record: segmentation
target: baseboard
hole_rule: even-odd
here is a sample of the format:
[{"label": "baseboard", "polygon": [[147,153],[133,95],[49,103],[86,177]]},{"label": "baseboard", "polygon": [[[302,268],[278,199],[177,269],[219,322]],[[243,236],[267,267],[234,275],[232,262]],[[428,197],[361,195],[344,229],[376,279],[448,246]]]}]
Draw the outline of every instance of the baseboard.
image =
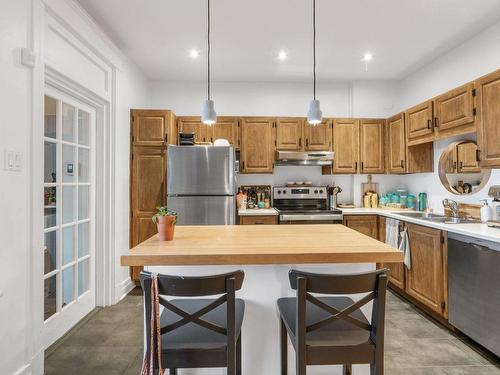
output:
[{"label": "baseboard", "polygon": [[120,283],[115,286],[115,299],[114,303],[117,303],[125,297],[130,291],[134,289],[136,285],[135,284],[131,279],[129,276],[128,278],[124,280]]},{"label": "baseboard", "polygon": [[44,371],[44,352],[45,351],[41,350],[34,356],[33,356],[30,363],[23,366],[20,369],[13,373],[13,375],[43,375]]}]

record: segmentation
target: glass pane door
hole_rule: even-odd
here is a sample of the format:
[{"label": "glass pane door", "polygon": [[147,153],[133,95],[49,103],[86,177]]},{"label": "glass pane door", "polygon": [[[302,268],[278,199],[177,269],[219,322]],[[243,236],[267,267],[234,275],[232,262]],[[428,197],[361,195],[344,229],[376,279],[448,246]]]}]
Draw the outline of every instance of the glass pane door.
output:
[{"label": "glass pane door", "polygon": [[71,327],[71,322],[75,323],[95,307],[94,258],[94,196],[95,154],[94,149],[95,111],[70,97],[65,97],[56,92],[50,92],[45,97],[44,136],[44,239],[44,318],[47,330],[46,345],[55,341]]}]

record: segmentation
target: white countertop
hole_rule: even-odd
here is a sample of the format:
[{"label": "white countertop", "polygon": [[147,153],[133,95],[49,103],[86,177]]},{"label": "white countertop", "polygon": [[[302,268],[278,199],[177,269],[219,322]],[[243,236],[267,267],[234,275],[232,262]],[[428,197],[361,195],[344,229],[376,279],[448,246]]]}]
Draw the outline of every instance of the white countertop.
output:
[{"label": "white countertop", "polygon": [[275,216],[279,214],[278,210],[274,208],[264,208],[258,209],[260,208],[256,208],[252,209],[238,209],[238,215],[241,216],[264,216],[268,215],[271,216]]},{"label": "white countertop", "polygon": [[379,215],[430,227],[450,232],[494,242],[500,242],[500,229],[491,228],[484,224],[479,223],[455,224],[450,224],[440,223],[404,216],[400,214],[401,212],[378,208],[353,208],[351,209],[341,209],[344,215]]}]

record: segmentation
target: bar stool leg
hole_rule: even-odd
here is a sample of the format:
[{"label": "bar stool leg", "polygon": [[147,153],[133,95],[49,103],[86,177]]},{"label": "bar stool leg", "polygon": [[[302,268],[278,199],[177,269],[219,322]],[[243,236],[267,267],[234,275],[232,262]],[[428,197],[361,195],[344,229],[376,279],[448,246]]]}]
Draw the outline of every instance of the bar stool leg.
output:
[{"label": "bar stool leg", "polygon": [[177,375],[177,369],[173,368],[172,367],[169,371],[170,375]]},{"label": "bar stool leg", "polygon": [[242,355],[241,350],[242,352],[241,345],[241,331],[237,341],[236,354],[236,373],[237,375],[241,375],[242,372],[241,371]]},{"label": "bar stool leg", "polygon": [[352,365],[348,364],[344,364],[346,365],[343,365],[343,375],[352,375]]},{"label": "bar stool leg", "polygon": [[281,365],[281,375],[287,375],[288,366],[287,353],[288,355],[287,340],[287,332],[283,319],[280,319],[280,343]]}]

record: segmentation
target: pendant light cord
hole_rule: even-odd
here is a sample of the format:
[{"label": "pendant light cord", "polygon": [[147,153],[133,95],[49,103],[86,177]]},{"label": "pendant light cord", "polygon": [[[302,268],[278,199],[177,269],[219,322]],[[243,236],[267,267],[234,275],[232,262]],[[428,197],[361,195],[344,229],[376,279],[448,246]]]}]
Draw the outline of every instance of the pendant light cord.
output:
[{"label": "pendant light cord", "polygon": [[313,95],[315,101],[316,99],[316,0],[313,0]]},{"label": "pendant light cord", "polygon": [[207,72],[207,92],[208,100],[210,100],[210,54],[211,50],[210,43],[210,0],[208,0],[207,22],[207,31],[208,29],[207,36],[208,55]]}]

